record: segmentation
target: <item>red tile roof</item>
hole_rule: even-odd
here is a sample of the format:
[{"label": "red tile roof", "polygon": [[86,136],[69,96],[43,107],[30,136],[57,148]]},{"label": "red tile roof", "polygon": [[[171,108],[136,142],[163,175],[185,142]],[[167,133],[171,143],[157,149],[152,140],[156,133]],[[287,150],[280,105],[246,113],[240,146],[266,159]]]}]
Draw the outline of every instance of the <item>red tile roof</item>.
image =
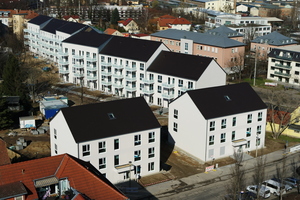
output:
[{"label": "red tile roof", "polygon": [[[68,178],[71,187],[72,187],[81,193],[86,195],[91,199],[129,199],[119,191],[89,163],[82,161],[67,154],[63,154],[61,155],[38,159],[17,163],[9,165],[0,166],[0,186],[12,183],[17,181],[21,181],[26,187],[30,191],[26,199],[37,199],[38,195],[34,185],[34,181],[32,180],[40,179],[45,177],[54,176],[58,179],[66,177]],[[79,200],[83,198],[78,197]]]},{"label": "red tile roof", "polygon": [[0,140],[0,156],[1,154],[0,161],[0,166],[4,165],[11,164],[11,161],[8,155],[7,149],[6,146],[6,142],[1,139]]},{"label": "red tile roof", "polygon": [[111,35],[118,30],[115,29],[109,28],[108,28],[103,32],[106,34]]},{"label": "red tile roof", "polygon": [[118,21],[118,23],[122,23],[125,27],[126,26],[134,19],[131,18],[127,18],[129,19],[123,20]]},{"label": "red tile roof", "polygon": [[184,18],[171,18],[172,16],[169,18],[165,16],[169,16],[167,15],[165,15],[161,17],[164,17],[162,18],[160,17],[158,21],[160,27],[170,27],[171,25],[182,24],[190,24],[192,23]]},{"label": "red tile roof", "polygon": [[[9,11],[10,13],[9,12],[8,17],[12,17],[12,15],[19,14],[28,14],[26,15],[25,15],[25,19],[32,19],[40,14],[33,12],[35,11],[29,10],[19,10],[15,9],[17,10],[4,9],[0,9],[0,11]],[[8,18],[6,17],[0,16],[3,18]]]},{"label": "red tile roof", "polygon": [[62,17],[66,20],[67,20],[72,17],[74,19],[79,19],[79,16],[77,15],[67,15]]},{"label": "red tile roof", "polygon": [[176,17],[169,15],[164,15],[159,17],[161,19],[176,19]]}]

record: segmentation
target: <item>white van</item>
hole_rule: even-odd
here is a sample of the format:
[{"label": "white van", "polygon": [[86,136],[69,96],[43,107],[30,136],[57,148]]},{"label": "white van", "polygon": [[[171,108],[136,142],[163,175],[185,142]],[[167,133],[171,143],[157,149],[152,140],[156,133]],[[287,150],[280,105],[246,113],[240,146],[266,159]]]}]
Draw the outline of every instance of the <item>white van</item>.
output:
[{"label": "white van", "polygon": [[281,194],[285,194],[286,193],[285,186],[273,180],[267,180],[263,182],[262,185],[269,189],[271,193],[278,196],[280,195],[280,190],[281,192]]},{"label": "white van", "polygon": [[[264,198],[268,198],[270,197],[270,193],[271,193],[270,189],[268,188],[264,185],[263,184],[260,188],[259,192],[259,196],[263,197]],[[255,193],[253,194],[257,194],[257,185],[249,185],[251,186],[247,186],[246,190]]]}]

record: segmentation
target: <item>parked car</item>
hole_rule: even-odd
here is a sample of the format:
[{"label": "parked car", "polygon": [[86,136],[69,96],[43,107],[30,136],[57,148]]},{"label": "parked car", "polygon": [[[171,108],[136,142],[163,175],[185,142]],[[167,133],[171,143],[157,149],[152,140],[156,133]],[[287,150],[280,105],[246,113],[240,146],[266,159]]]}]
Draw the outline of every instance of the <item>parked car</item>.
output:
[{"label": "parked car", "polygon": [[275,181],[270,179],[271,180],[267,180],[262,183],[262,185],[266,186],[270,191],[273,194],[278,196],[281,192],[281,194],[285,194],[286,193],[285,186]]},{"label": "parked car", "polygon": [[234,200],[232,199],[241,200],[253,200],[257,199],[257,195],[255,193],[248,191],[246,192],[241,192],[240,194],[236,194],[236,198],[232,198],[235,197],[231,194],[225,195],[224,198],[226,200]]},{"label": "parked car", "polygon": [[[270,191],[271,190],[266,187],[267,186],[262,185],[260,188],[259,192],[259,196],[260,196],[264,198],[269,198],[271,193]],[[247,186],[246,190],[254,193],[257,194],[257,185],[249,185],[251,186]]]},{"label": "parked car", "polygon": [[285,183],[290,185],[295,188],[297,187],[300,182],[300,180],[292,177],[289,177],[284,179]]},{"label": "parked car", "polygon": [[287,192],[288,191],[289,191],[293,189],[292,186],[291,186],[283,181],[279,180],[281,179],[275,178],[273,178],[271,179],[279,183],[284,185]]}]

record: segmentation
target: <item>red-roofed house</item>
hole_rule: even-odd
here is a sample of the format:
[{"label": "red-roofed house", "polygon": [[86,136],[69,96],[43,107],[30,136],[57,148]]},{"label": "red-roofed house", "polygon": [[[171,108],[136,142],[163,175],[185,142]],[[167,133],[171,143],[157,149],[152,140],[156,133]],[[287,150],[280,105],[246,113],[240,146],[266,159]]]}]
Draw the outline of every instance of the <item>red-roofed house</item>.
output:
[{"label": "red-roofed house", "polygon": [[73,22],[77,22],[78,24],[79,20],[80,20],[78,15],[66,15],[68,16],[63,16],[63,20]]},{"label": "red-roofed house", "polygon": [[63,154],[61,155],[55,156],[32,160],[8,165],[0,166],[0,199],[7,199],[11,200],[16,199],[22,199],[26,200],[37,199],[50,199],[50,197],[55,197],[73,199],[128,199],[101,174],[89,163],[73,157],[67,154]]},{"label": "red-roofed house", "polygon": [[189,31],[191,26],[191,22],[187,20],[186,19],[181,17],[177,18],[170,15],[164,15],[160,17],[159,17],[157,21],[157,29],[160,30],[165,30],[170,28],[180,30],[184,30]]},{"label": "red-roofed house", "polygon": [[129,18],[125,20],[118,21],[118,25],[119,27],[123,27],[125,31],[128,31],[130,33],[137,33],[139,32],[139,28],[137,24],[132,18]]},{"label": "red-roofed house", "polygon": [[122,33],[115,29],[109,28],[107,28],[104,32],[105,34],[112,35],[120,36],[124,36]]}]

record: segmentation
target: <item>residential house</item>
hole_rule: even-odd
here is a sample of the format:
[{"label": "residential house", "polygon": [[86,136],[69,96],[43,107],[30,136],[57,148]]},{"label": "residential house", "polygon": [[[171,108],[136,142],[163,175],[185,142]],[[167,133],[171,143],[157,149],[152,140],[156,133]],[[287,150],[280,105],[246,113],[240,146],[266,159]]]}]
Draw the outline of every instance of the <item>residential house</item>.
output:
[{"label": "residential house", "polygon": [[160,125],[143,97],[133,98],[72,107],[61,109],[54,118],[50,121],[50,133],[51,155],[67,153],[84,161],[88,161],[103,174],[113,183],[117,183],[156,173],[160,171]]},{"label": "residential house", "polygon": [[[232,73],[231,69],[233,66],[235,59],[239,57],[243,57],[245,50],[245,44],[236,40],[221,36],[218,35],[198,33],[194,32],[176,30],[172,29],[169,29],[164,31],[160,31],[151,35],[151,40],[156,41],[160,41],[164,43],[171,51],[184,53],[189,54],[202,56],[214,58],[223,69],[228,73]],[[235,37],[239,37],[239,33],[235,33]]]},{"label": "residential house", "polygon": [[122,33],[115,29],[109,28],[108,28],[104,31],[105,34],[119,36],[125,37],[124,36]]},{"label": "residential house", "polygon": [[137,24],[132,18],[129,18],[125,20],[118,21],[118,26],[122,28],[124,28],[124,30],[130,33],[134,33],[135,34],[139,33],[139,28]]},{"label": "residential house", "polygon": [[150,40],[150,35],[141,33],[142,34],[131,34],[132,39],[133,38],[136,38],[141,39]]},{"label": "residential house", "polygon": [[56,198],[63,199],[108,199],[129,199],[121,192],[90,164],[67,154],[63,154],[61,155],[49,157],[0,166],[0,175],[1,179],[0,186],[0,198],[9,200],[18,199],[30,200],[33,199],[52,199]]},{"label": "residential house", "polygon": [[257,6],[249,4],[237,3],[236,10],[237,13],[243,16],[259,16],[259,8]]},{"label": "residential house", "polygon": [[268,55],[268,65],[267,78],[271,80],[279,82],[279,83],[295,85],[295,86],[299,86],[300,66],[300,45],[291,45],[293,46],[289,46],[274,48],[271,51]]},{"label": "residential house", "polygon": [[78,22],[80,21],[80,17],[77,15],[65,15],[67,16],[63,16],[62,19],[66,21],[73,22],[79,23]]},{"label": "residential house", "polygon": [[186,18],[179,17],[177,18],[173,16],[169,15],[162,15],[164,16],[160,16],[157,20],[157,30],[166,30],[170,28],[173,29],[189,31],[191,27],[191,22],[185,19]]},{"label": "residential house", "polygon": [[205,162],[224,157],[230,156],[237,152],[244,152],[256,150],[258,148],[263,148],[265,143],[265,132],[267,107],[264,103],[248,83],[242,83],[238,84],[234,84],[188,91],[181,96],[169,104],[169,125],[168,129],[170,134],[169,142],[174,142],[176,146],[199,159]]},{"label": "residential house", "polygon": [[38,13],[33,12],[35,11],[27,10],[19,10],[17,14],[13,14],[12,16],[13,28],[13,33],[17,35],[18,38],[23,38],[24,33],[23,32],[24,28],[28,27],[27,26],[28,21],[38,16]]},{"label": "residential house", "polygon": [[299,43],[289,37],[287,37],[281,34],[276,31],[275,31],[271,33],[260,37],[258,37],[251,41],[251,44],[250,49],[252,53],[252,55],[257,57],[258,59],[262,58],[263,59],[267,59],[267,54],[274,48],[279,48],[287,46],[297,45]]}]

